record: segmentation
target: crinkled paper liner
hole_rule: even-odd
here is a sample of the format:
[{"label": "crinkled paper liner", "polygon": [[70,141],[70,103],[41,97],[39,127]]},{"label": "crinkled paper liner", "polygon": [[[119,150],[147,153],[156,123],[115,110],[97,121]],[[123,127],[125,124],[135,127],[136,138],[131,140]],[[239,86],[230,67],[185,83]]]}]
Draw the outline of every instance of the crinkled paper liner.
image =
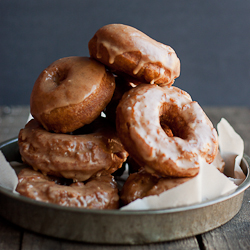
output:
[{"label": "crinkled paper liner", "polygon": [[[234,130],[226,120],[223,117],[217,126],[219,137],[219,144],[220,152],[217,156],[215,161],[211,164],[208,164],[200,157],[200,170],[198,175],[187,182],[162,193],[159,195],[150,196],[142,199],[138,199],[121,208],[123,210],[135,210],[158,209],[170,208],[190,205],[217,198],[221,196],[229,194],[235,191],[238,185],[242,183],[246,177],[241,168],[240,165],[243,155],[244,149],[244,143],[242,139]],[[15,170],[12,167],[15,163],[8,163],[0,150],[0,186],[15,192],[16,187],[18,180]],[[225,164],[224,175],[216,168],[220,168],[222,162],[221,157],[223,158]]]}]

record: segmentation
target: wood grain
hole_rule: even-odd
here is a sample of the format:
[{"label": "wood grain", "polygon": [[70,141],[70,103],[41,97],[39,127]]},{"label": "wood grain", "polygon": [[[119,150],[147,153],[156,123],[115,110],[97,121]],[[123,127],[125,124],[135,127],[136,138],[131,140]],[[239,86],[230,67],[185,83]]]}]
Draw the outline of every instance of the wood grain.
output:
[{"label": "wood grain", "polygon": [[132,246],[128,245],[106,245],[90,244],[78,242],[74,242],[63,240],[59,240],[49,237],[43,236],[36,234],[28,232],[24,232],[24,235],[22,245],[22,249],[29,250],[48,250],[46,249],[61,250],[117,250],[115,249],[124,250],[161,250],[166,249],[170,250],[187,249],[200,249],[197,241],[195,237],[193,237],[186,239],[175,241],[164,243],[153,244],[141,245]]},{"label": "wood grain", "polygon": [[3,250],[19,250],[22,234],[22,230],[14,225],[10,223],[1,217],[0,218],[0,249]]},{"label": "wood grain", "polygon": [[24,126],[28,118],[29,114],[29,106],[0,106],[0,142],[2,142],[11,138],[16,137],[17,137],[18,134],[20,129]]}]

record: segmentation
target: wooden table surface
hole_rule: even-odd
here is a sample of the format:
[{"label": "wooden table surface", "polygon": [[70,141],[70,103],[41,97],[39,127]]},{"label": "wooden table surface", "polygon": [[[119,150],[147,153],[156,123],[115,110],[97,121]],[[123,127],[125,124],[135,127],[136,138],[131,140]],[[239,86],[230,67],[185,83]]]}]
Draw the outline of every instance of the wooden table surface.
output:
[{"label": "wooden table surface", "polygon": [[[43,249],[46,250],[51,249],[55,250],[60,249],[70,249],[74,250],[83,249],[140,249],[160,249],[209,249],[250,249],[250,188],[245,191],[242,207],[238,214],[234,218],[224,225],[216,229],[209,232],[182,240],[153,244],[134,246],[100,245],[75,242],[65,240],[61,240],[37,234],[23,229],[11,223],[0,217],[0,249],[17,250]],[[243,107],[204,107],[205,111],[214,124],[217,124],[222,117],[226,118],[240,136],[244,139],[245,145],[245,153],[250,155],[250,109]],[[13,107],[0,107],[0,142],[16,137],[20,129],[25,125],[29,112],[28,106],[15,106]]]}]

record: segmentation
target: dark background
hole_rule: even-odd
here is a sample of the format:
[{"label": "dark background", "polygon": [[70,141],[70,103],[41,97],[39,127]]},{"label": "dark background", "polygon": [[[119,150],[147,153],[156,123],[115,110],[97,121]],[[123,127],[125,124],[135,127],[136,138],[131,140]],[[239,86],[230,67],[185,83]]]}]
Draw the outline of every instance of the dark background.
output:
[{"label": "dark background", "polygon": [[69,1],[63,0],[28,1],[12,0],[8,1],[0,0],[0,105],[14,105],[29,104],[29,97],[34,83],[41,71],[54,61],[62,57],[75,55],[82,56],[88,56],[88,42],[99,28],[110,23],[121,23],[130,25],[144,32],[156,40],[171,46],[176,52],[181,61],[181,76],[175,81],[175,85],[187,91],[197,101],[202,105],[241,105],[250,106],[250,1],[242,0],[212,0],[208,1],[192,0],[171,1],[123,0],[73,0]]}]

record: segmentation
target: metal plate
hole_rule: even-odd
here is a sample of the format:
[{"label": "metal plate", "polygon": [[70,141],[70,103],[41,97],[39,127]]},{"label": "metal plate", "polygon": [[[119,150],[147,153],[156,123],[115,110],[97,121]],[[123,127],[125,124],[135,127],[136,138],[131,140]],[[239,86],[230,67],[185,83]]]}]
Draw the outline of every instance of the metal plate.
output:
[{"label": "metal plate", "polygon": [[[222,225],[231,219],[237,214],[241,207],[243,199],[244,190],[250,186],[249,166],[250,158],[245,155],[242,161],[241,166],[247,176],[245,180],[237,189],[234,193],[211,201],[190,206],[168,209],[140,211],[100,210],[92,210],[76,208],[64,207],[58,205],[39,202],[13,193],[1,187],[0,188],[0,215],[12,222],[26,229],[42,234],[64,239],[95,243],[118,244],[141,244],[173,240],[196,235],[206,232]],[[0,148],[8,161],[20,161],[20,156],[18,148],[17,139],[13,139],[0,144]]]}]

